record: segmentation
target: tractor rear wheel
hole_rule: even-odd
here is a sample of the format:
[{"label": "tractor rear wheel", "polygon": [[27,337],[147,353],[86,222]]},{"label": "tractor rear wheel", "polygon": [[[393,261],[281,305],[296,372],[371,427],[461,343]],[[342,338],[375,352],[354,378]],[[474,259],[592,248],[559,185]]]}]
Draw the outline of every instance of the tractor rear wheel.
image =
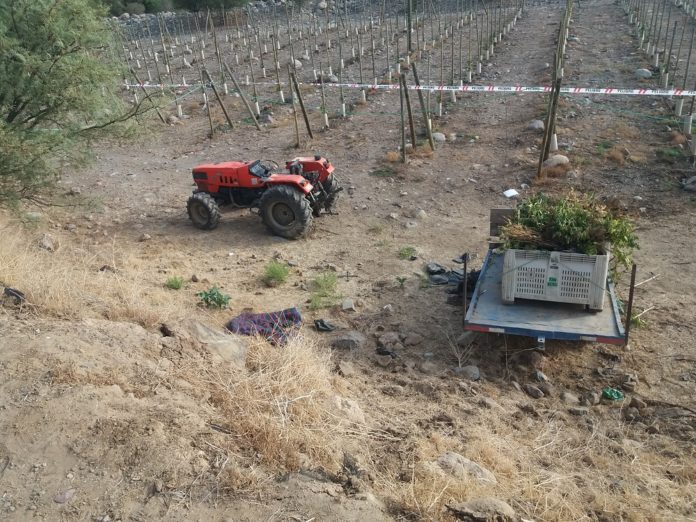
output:
[{"label": "tractor rear wheel", "polygon": [[198,192],[189,197],[187,204],[187,208],[188,214],[194,226],[200,229],[207,230],[211,230],[217,227],[220,219],[220,213],[219,208],[216,202],[208,193],[202,192]]},{"label": "tractor rear wheel", "polygon": [[313,220],[312,209],[308,200],[299,190],[287,185],[278,185],[267,189],[262,196],[259,203],[261,216],[265,224],[275,234],[290,239],[295,239],[304,235],[309,229]]},{"label": "tractor rear wheel", "polygon": [[339,183],[332,173],[327,178],[323,185],[324,189],[327,194],[326,200],[324,204],[326,210],[330,212],[334,210],[335,206],[340,194],[339,187]]}]

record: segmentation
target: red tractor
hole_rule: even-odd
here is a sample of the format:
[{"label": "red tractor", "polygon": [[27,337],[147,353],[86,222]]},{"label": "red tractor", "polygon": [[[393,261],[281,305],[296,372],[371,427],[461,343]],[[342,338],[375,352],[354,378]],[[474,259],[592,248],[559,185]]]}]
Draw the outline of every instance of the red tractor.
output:
[{"label": "red tractor", "polygon": [[333,172],[335,167],[326,159],[317,155],[313,157],[300,157],[287,162],[283,171],[275,161],[259,160],[248,162],[225,162],[217,164],[204,164],[193,168],[193,179],[197,187],[187,203],[188,215],[195,226],[209,231],[218,225],[220,217],[220,207],[229,206],[240,208],[258,208],[263,221],[273,233],[286,238],[293,239],[303,236],[310,228],[314,216],[319,216],[322,210],[332,212],[341,190]]}]

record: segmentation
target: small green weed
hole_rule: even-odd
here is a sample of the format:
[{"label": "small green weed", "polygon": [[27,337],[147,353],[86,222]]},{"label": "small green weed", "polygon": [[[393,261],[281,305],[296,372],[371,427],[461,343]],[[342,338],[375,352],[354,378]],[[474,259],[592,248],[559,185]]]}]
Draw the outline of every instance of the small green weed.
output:
[{"label": "small green weed", "polygon": [[614,145],[614,143],[610,141],[606,140],[604,140],[599,143],[596,147],[596,154],[599,156],[604,156]]},{"label": "small green weed", "polygon": [[669,147],[667,148],[658,149],[656,152],[657,157],[662,161],[668,163],[673,163],[684,154],[681,148],[675,147]]},{"label": "small green weed", "polygon": [[168,289],[177,290],[181,289],[184,285],[184,278],[180,276],[175,276],[168,278],[165,284],[165,285]]},{"label": "small green weed", "polygon": [[631,319],[631,325],[636,328],[643,328],[647,326],[647,320],[643,319],[640,315],[633,315]]},{"label": "small green weed", "polygon": [[403,289],[408,278],[404,276],[398,276],[397,275],[396,280],[399,285],[399,288]]},{"label": "small green weed", "polygon": [[340,297],[336,290],[337,282],[337,275],[333,272],[325,272],[314,279],[313,284],[314,290],[311,295],[310,300],[310,310],[316,310],[334,305]]},{"label": "small green weed", "polygon": [[384,178],[395,177],[397,174],[395,170],[388,166],[384,166],[374,170],[369,173],[370,175],[375,177]]},{"label": "small green weed", "polygon": [[381,234],[384,230],[384,225],[380,224],[374,224],[367,229],[367,232],[374,235],[377,235]]},{"label": "small green weed", "polygon": [[217,287],[214,286],[206,291],[200,292],[196,294],[200,299],[201,302],[208,308],[226,308],[230,300],[230,296],[221,292]]},{"label": "small green weed", "polygon": [[400,259],[407,260],[411,260],[416,254],[416,248],[412,246],[403,246],[398,252],[398,256]]},{"label": "small green weed", "polygon": [[290,271],[290,267],[285,263],[275,260],[271,260],[266,266],[264,270],[264,274],[262,278],[263,281],[267,286],[272,287],[278,286],[286,281]]}]

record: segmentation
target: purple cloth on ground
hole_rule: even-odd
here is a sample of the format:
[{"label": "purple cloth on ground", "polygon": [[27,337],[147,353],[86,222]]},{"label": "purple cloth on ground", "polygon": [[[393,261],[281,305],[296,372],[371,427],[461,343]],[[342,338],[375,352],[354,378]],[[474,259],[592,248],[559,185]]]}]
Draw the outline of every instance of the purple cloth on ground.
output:
[{"label": "purple cloth on ground", "polygon": [[243,313],[229,321],[226,327],[230,332],[246,335],[261,335],[269,341],[279,343],[285,342],[287,339],[288,330],[294,327],[301,325],[302,320],[300,311],[296,306],[279,312],[261,313]]}]

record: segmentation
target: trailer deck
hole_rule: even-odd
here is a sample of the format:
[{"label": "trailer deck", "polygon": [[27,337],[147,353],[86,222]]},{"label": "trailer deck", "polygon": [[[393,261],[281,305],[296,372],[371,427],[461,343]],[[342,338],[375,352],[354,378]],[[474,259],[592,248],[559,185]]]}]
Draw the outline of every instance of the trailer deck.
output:
[{"label": "trailer deck", "polygon": [[579,305],[518,299],[514,304],[503,304],[502,297],[503,254],[491,249],[486,256],[472,297],[465,316],[465,330],[535,337],[542,343],[547,339],[596,342],[615,344],[623,344],[627,341],[621,319],[617,298],[613,284],[608,281],[607,290],[609,302],[600,312],[586,310],[584,305]]}]

